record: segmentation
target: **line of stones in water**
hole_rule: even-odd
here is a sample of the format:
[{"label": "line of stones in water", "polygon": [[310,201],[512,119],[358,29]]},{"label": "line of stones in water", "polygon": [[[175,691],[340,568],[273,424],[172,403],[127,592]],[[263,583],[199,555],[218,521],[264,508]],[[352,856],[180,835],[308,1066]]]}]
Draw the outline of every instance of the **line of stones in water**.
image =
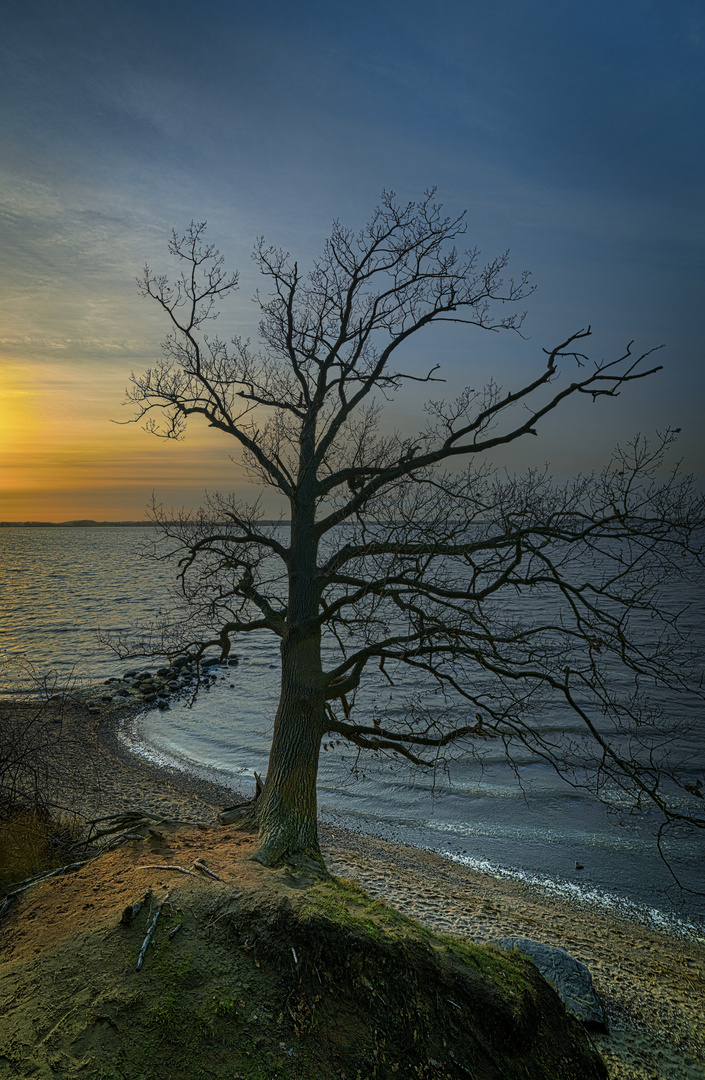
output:
[{"label": "line of stones in water", "polygon": [[224,664],[219,657],[201,659],[200,664],[188,658],[180,658],[167,665],[154,670],[148,669],[132,669],[125,672],[122,677],[110,677],[101,684],[88,687],[75,692],[71,696],[83,699],[89,712],[99,713],[108,708],[130,704],[141,704],[155,706],[163,710],[169,709],[169,699],[178,694],[216,681],[217,677],[213,670],[222,666],[235,667],[239,662],[238,656],[232,656]]}]

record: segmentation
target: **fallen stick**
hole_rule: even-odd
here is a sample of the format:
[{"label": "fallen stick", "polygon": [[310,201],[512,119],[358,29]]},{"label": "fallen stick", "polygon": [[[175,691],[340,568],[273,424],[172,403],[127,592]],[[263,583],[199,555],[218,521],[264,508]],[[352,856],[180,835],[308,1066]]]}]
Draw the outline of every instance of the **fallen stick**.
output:
[{"label": "fallen stick", "polygon": [[140,864],[138,868],[153,868],[180,872],[191,876],[198,877],[193,871],[177,865],[165,864]]},{"label": "fallen stick", "polygon": [[61,1018],[41,1040],[39,1044],[40,1046],[45,1044],[54,1034],[58,1029],[71,1014],[80,1006],[77,1004],[72,1007],[68,1012],[64,1014]]},{"label": "fallen stick", "polygon": [[139,954],[137,964],[137,970],[140,972],[147,949],[155,930],[159,915],[168,898],[168,893],[157,909],[151,924],[148,929]]},{"label": "fallen stick", "polygon": [[65,873],[73,872],[81,868],[94,860],[97,856],[92,856],[91,858],[80,862],[74,862],[34,876],[33,878],[26,879],[13,889],[6,894],[8,898],[14,897],[34,885]]},{"label": "fallen stick", "polygon": [[201,858],[197,858],[193,863],[192,866],[196,869],[220,881],[225,880],[215,872],[209,869]]}]

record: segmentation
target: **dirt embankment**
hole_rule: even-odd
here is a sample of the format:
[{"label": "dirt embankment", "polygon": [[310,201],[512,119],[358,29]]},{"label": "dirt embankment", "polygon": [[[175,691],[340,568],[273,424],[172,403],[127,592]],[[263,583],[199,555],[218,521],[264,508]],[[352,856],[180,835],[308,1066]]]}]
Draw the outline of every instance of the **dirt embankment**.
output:
[{"label": "dirt embankment", "polygon": [[[602,913],[561,902],[516,883],[496,880],[425,852],[335,830],[321,830],[326,862],[335,875],[358,881],[369,892],[437,931],[462,935],[477,942],[500,936],[526,936],[564,948],[588,965],[611,1020],[609,1034],[592,1036],[607,1063],[610,1080],[702,1080],[705,1075],[705,943],[684,941]],[[231,793],[185,776],[150,767],[126,751],[115,735],[115,715],[91,716],[78,707],[64,718],[66,735],[61,804],[78,806],[88,817],[137,809],[214,826],[217,810],[235,800]],[[98,916],[106,903],[125,904],[134,900],[132,883],[115,874],[105,889],[79,875],[80,903],[66,924],[80,929],[83,918]],[[215,869],[236,856],[237,833],[217,827],[212,832],[208,850]],[[41,948],[42,935],[60,924],[51,915],[26,920],[24,935],[16,943],[27,949]],[[155,839],[145,841],[141,861],[164,861],[148,848]],[[15,1004],[5,996],[0,1011],[9,1017]],[[192,882],[177,872],[156,880]],[[72,887],[69,878],[57,880],[56,887],[65,890]],[[82,983],[77,975],[76,994]]]},{"label": "dirt embankment", "polygon": [[202,1076],[306,1080],[407,1078],[417,1080],[605,1080],[604,1066],[586,1035],[525,957],[435,935],[346,882],[307,879],[264,869],[250,859],[253,841],[212,826],[146,833],[68,875],[56,877],[26,891],[11,907],[2,929],[0,1066],[8,1076],[120,1078],[134,1080],[168,1076],[172,1080]]}]

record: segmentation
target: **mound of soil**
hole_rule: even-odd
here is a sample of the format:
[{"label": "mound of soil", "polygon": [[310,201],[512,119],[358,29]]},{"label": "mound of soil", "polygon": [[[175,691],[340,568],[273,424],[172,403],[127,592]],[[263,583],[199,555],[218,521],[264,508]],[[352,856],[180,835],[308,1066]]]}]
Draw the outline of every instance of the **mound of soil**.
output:
[{"label": "mound of soil", "polygon": [[72,874],[53,878],[25,892],[6,913],[0,932],[0,1075],[23,1077],[99,1077],[105,1080],[184,1080],[202,1076],[236,1080],[362,1080],[402,1078],[428,1080],[597,1080],[607,1073],[581,1027],[526,958],[432,933],[350,884],[265,869],[249,859],[252,842],[249,836],[207,827],[162,831],[151,833],[103,856]]}]

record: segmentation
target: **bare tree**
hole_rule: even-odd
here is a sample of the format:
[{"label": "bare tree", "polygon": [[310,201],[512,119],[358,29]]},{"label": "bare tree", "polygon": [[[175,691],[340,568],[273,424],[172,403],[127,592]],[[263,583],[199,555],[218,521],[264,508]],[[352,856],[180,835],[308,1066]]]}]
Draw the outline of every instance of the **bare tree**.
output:
[{"label": "bare tree", "polygon": [[[479,754],[488,740],[500,741],[510,762],[526,747],[574,784],[587,785],[604,800],[627,796],[636,808],[656,809],[664,822],[703,827],[700,781],[679,773],[672,756],[675,735],[690,714],[666,715],[655,687],[668,692],[668,708],[695,691],[683,612],[669,604],[667,584],[702,568],[703,502],[688,479],[662,468],[675,432],[620,448],[601,472],[555,487],[542,472],[503,480],[489,465],[492,449],[536,434],[543,419],[573,396],[614,397],[630,383],[659,371],[646,353],[590,363],[581,350],[590,330],[581,330],[545,354],[531,379],[507,392],[491,380],[482,391],[464,390],[453,402],[428,401],[426,426],[413,438],[381,428],[382,407],[407,382],[437,382],[437,363],[420,375],[400,361],[406,344],[443,321],[494,331],[519,331],[522,315],[505,312],[531,292],[527,276],[505,282],[506,254],[482,266],[477,250],[459,253],[454,244],[465,232],[464,216],[445,217],[432,192],[405,206],[385,192],[369,224],[357,233],[337,223],[308,276],[282,251],[258,242],[253,256],[270,289],[259,303],[259,348],[237,337],[228,343],[206,332],[219,304],[238,284],[198,223],[170,242],[182,270],[174,283],[145,267],[140,290],[161,305],[171,323],[161,363],[133,381],[129,396],[153,433],[177,439],[192,415],[234,438],[251,476],[280,492],[289,507],[278,526],[266,521],[261,508],[216,495],[201,512],[175,520],[161,512],[161,556],[177,559],[187,614],[164,630],[159,649],[199,656],[215,645],[225,659],[236,636],[266,629],[280,638],[281,688],[264,791],[252,809],[259,832],[258,858],[266,865],[318,854],[315,780],[322,742],[329,737],[431,767],[452,749]],[[395,714],[355,715],[355,694],[373,667],[394,684]],[[538,723],[547,701],[558,702],[580,722],[571,737]]]}]

